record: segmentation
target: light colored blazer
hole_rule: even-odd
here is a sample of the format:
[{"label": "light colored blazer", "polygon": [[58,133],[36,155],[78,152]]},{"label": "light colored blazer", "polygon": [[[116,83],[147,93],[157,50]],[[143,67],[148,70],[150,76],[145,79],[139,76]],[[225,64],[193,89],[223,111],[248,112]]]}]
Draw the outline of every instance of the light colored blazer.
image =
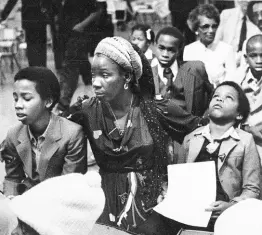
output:
[{"label": "light colored blazer", "polygon": [[32,166],[32,148],[27,125],[20,124],[10,129],[5,140],[1,145],[0,157],[5,163],[6,174],[4,182],[4,191],[5,195],[18,195],[17,187],[20,183],[25,182],[28,188],[29,188],[42,181],[48,178],[61,175],[75,172],[84,173],[87,171],[87,161],[85,140],[83,131],[81,126],[66,119],[55,115],[53,115],[53,119],[48,128],[41,152],[38,169],[38,177],[33,177]]},{"label": "light colored blazer", "polygon": [[[260,176],[261,170],[260,159],[255,144],[254,140],[251,134],[239,129],[235,129],[234,136],[227,139],[222,142],[220,147],[218,163],[218,171],[219,179],[223,188],[231,200],[239,201],[248,198],[259,198],[260,192]],[[202,136],[202,131],[204,127],[200,127],[185,137],[184,141],[177,160],[177,163],[193,163],[199,154],[206,138]]]},{"label": "light colored blazer", "polygon": [[[220,18],[220,23],[218,29],[216,33],[216,40],[221,40],[233,46],[235,52],[236,50],[237,52],[238,47],[240,32],[241,31],[237,32],[238,28],[237,26],[239,23],[240,18],[241,20],[241,13],[242,15],[240,8],[236,7],[235,8],[223,10],[221,13]],[[258,27],[249,20],[247,20],[247,38],[253,37],[252,36],[260,33],[260,31]]]}]

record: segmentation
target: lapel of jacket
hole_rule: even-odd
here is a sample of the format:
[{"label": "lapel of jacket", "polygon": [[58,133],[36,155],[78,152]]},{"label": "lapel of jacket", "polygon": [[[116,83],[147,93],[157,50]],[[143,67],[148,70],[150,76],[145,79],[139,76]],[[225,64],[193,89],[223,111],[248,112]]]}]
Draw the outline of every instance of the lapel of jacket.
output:
[{"label": "lapel of jacket", "polygon": [[158,95],[160,94],[160,87],[159,80],[158,69],[158,65],[154,65],[152,68],[153,77],[154,81],[155,89],[155,94]]},{"label": "lapel of jacket", "polygon": [[[189,144],[189,149],[187,162],[190,163],[194,162],[197,157],[198,156],[201,149],[204,143],[205,138],[200,134],[198,133],[196,133],[190,141]],[[202,131],[202,128],[201,129]]]},{"label": "lapel of jacket", "polygon": [[53,117],[52,116],[53,119],[48,128],[44,142],[43,142],[41,154],[40,156],[39,167],[38,166],[40,179],[42,181],[45,177],[45,175],[49,162],[50,159],[58,149],[59,145],[59,144],[56,142],[62,138],[61,129],[61,122],[57,116],[56,115],[52,115]]},{"label": "lapel of jacket", "polygon": [[219,152],[218,159],[218,172],[221,169],[230,153],[237,144],[240,139],[238,138],[240,137],[236,138],[229,137],[228,139],[222,141]]},{"label": "lapel of jacket", "polygon": [[26,125],[24,125],[20,131],[20,132],[18,135],[18,140],[19,144],[16,147],[18,154],[23,162],[24,168],[25,173],[27,174],[29,178],[32,178],[32,149],[30,140],[28,130]]},{"label": "lapel of jacket", "polygon": [[195,80],[195,76],[191,74],[190,68],[183,73],[181,74],[184,74],[182,80],[182,81],[184,85],[184,93],[187,109],[190,113],[192,110],[193,106],[194,92]]}]

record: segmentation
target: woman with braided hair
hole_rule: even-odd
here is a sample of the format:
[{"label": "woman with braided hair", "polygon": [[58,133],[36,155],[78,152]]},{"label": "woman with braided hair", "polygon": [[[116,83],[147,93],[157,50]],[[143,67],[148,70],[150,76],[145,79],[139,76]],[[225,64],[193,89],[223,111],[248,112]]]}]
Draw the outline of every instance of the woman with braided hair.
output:
[{"label": "woman with braided hair", "polygon": [[153,211],[167,183],[167,133],[177,139],[181,141],[185,134],[189,132],[198,125],[200,118],[192,116],[169,100],[162,100],[154,101],[154,90],[153,77],[150,65],[143,54],[136,46],[132,46],[128,41],[120,37],[104,38],[98,45],[95,51],[92,67],[92,84],[96,96],[90,99],[86,99],[71,107],[71,119],[82,125],[89,141],[97,163],[100,168],[100,174],[102,178],[102,186],[106,199],[104,211],[98,220],[98,223],[114,226],[138,234],[170,234],[165,224],[162,216]]}]

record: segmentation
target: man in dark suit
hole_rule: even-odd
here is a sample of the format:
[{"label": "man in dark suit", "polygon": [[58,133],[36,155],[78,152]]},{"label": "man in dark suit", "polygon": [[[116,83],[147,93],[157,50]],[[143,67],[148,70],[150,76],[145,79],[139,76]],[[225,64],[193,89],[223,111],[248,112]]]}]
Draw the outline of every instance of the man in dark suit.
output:
[{"label": "man in dark suit", "polygon": [[202,116],[208,106],[208,101],[213,91],[213,87],[210,83],[203,63],[199,61],[182,62],[177,59],[183,47],[184,41],[184,37],[178,29],[173,27],[165,27],[159,31],[156,37],[156,57],[151,64],[154,76],[156,98],[158,99],[162,97],[174,99],[176,103],[189,112],[197,116]]},{"label": "man in dark suit", "polygon": [[[22,27],[25,31],[25,38],[27,45],[27,54],[29,66],[46,66],[47,57],[46,44],[47,40],[46,31],[46,26],[49,20],[45,16],[41,9],[39,1],[33,0],[22,0],[22,7],[21,11],[22,17]],[[18,0],[8,0],[0,16],[0,22],[6,19],[16,4]]]}]

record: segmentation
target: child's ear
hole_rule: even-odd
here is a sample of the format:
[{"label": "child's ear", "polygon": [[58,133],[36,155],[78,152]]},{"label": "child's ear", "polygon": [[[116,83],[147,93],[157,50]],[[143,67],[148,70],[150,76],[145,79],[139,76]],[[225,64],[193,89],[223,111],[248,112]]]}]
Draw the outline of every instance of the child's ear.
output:
[{"label": "child's ear", "polygon": [[45,105],[48,110],[52,105],[53,103],[53,101],[50,97],[47,101],[46,99],[46,104]]}]

